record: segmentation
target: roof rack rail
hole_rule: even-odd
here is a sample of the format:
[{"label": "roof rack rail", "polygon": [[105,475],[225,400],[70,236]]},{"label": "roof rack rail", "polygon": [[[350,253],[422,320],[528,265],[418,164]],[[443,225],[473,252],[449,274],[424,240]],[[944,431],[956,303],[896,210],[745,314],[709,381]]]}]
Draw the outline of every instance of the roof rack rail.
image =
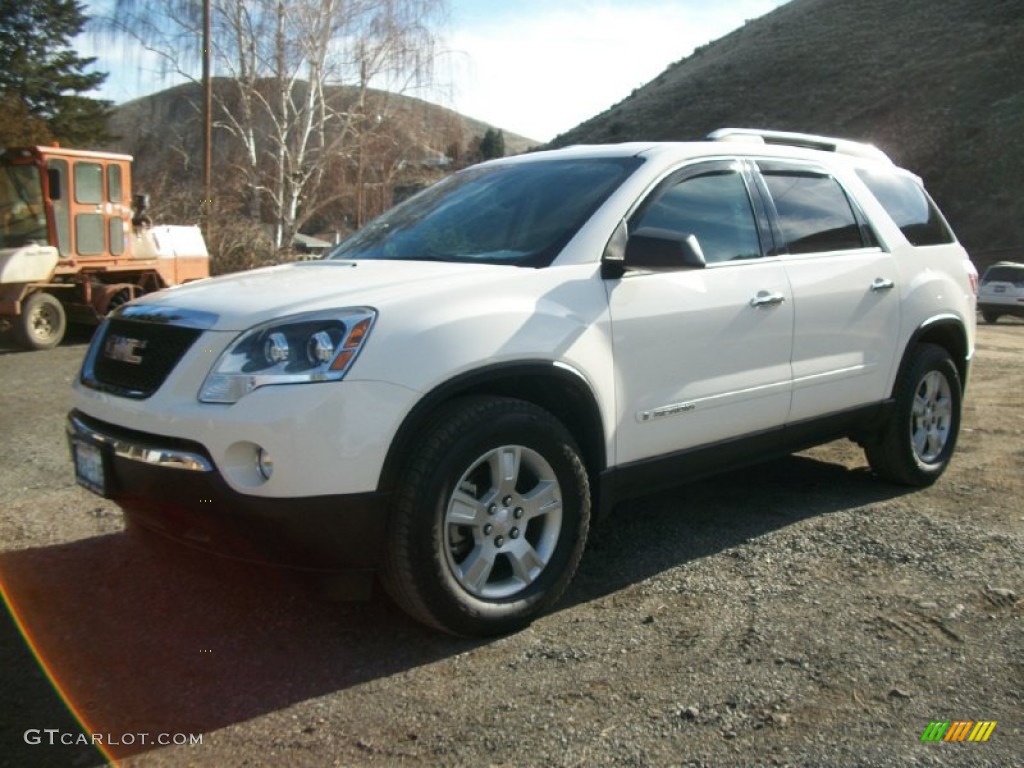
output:
[{"label": "roof rack rail", "polygon": [[721,128],[707,135],[709,141],[734,141],[793,146],[832,152],[893,163],[891,158],[884,152],[871,144],[836,138],[802,133],[739,128]]}]

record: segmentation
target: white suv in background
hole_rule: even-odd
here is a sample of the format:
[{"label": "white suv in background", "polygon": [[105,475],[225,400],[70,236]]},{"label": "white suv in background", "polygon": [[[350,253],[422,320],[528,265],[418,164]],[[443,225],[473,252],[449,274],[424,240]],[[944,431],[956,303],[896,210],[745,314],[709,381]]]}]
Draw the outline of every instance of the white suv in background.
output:
[{"label": "white suv in background", "polygon": [[1000,317],[1006,315],[1024,318],[1024,264],[1009,262],[999,262],[987,268],[981,277],[978,301],[978,307],[986,323],[996,323]]},{"label": "white suv in background", "polygon": [[453,633],[486,635],[516,630],[553,604],[574,576],[594,512],[609,510],[618,500],[846,436],[863,445],[871,467],[885,480],[921,487],[937,480],[953,454],[975,335],[976,271],[919,181],[869,145],[813,136],[734,129],[719,131],[703,142],[574,147],[495,161],[457,173],[382,216],[336,248],[328,258],[206,280],[141,299],[113,314],[96,334],[76,383],[68,427],[78,481],[121,505],[130,519],[197,544],[255,559],[379,570],[392,597],[417,619]]}]

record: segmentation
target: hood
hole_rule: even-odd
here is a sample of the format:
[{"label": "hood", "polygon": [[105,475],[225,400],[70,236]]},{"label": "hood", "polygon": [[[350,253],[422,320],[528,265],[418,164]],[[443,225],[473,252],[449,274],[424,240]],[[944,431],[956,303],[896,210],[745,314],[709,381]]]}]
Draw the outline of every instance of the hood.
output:
[{"label": "hood", "polygon": [[457,263],[372,260],[350,261],[328,261],[300,262],[202,280],[144,296],[131,305],[171,314],[175,309],[207,314],[217,317],[211,329],[221,331],[241,331],[261,322],[300,312],[338,308],[368,306],[376,308],[410,296],[423,296],[433,282],[450,289],[454,283],[498,280],[514,267]]}]

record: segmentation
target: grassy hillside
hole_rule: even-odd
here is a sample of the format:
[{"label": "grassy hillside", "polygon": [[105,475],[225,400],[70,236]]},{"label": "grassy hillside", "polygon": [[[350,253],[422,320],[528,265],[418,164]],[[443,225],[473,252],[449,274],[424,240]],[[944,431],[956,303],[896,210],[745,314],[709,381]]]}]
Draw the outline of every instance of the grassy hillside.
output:
[{"label": "grassy hillside", "polygon": [[680,140],[700,138],[719,126],[763,127],[843,136],[874,142],[901,164],[920,174],[979,264],[1014,254],[1024,261],[1024,0],[795,0],[695,52],[609,110],[556,139],[554,144],[601,143],[639,139]]}]

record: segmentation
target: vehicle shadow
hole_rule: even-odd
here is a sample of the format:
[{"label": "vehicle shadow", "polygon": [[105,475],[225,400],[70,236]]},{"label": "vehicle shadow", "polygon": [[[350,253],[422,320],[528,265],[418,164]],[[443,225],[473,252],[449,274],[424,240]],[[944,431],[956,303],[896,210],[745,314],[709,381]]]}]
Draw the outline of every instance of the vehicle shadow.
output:
[{"label": "vehicle shadow", "polygon": [[[83,726],[77,732],[106,735],[121,743],[108,749],[117,760],[152,749],[159,734],[200,734],[457,653],[474,645],[422,629],[380,596],[361,603],[331,603],[314,592],[294,572],[212,557],[139,530],[0,555],[0,581],[31,645]],[[24,730],[58,727],[46,722],[10,723],[4,758],[12,765],[37,765],[44,748],[23,743]],[[125,744],[123,734],[149,734],[148,743]],[[53,697],[45,684],[34,687],[39,697]],[[12,671],[11,678],[24,679],[31,671]],[[24,712],[46,710],[44,706],[20,706]]]},{"label": "vehicle shadow", "polygon": [[564,609],[602,597],[677,566],[713,555],[804,520],[899,497],[911,490],[880,481],[865,465],[854,469],[805,455],[794,455],[684,485],[676,489],[618,504],[610,516],[592,531],[588,548],[576,577],[560,605]]},{"label": "vehicle shadow", "polygon": [[[68,326],[64,339],[60,342],[60,346],[79,346],[89,343],[98,326],[79,324],[75,323]],[[0,329],[0,356],[9,354],[30,352],[19,345],[13,331],[9,329]]]},{"label": "vehicle shadow", "polygon": [[[202,734],[308,700],[438,661],[486,642],[452,638],[427,630],[407,618],[380,593],[364,603],[326,602],[293,573],[212,557],[138,531],[90,538],[67,544],[0,554],[0,576],[7,597],[24,626],[30,642],[88,731],[116,738],[123,734],[149,734],[148,743],[123,744],[108,749],[119,760],[155,748],[157,734]],[[893,497],[902,491],[872,479],[868,472],[799,456],[689,485],[626,505],[595,530],[590,550],[559,611],[615,592],[660,572],[706,557],[805,519]],[[54,711],[51,694],[27,653],[15,654],[19,669],[4,671],[27,695],[50,701],[51,707],[24,702],[10,715],[4,757],[13,765],[40,765],[41,747],[24,744],[25,729],[58,728],[39,713]],[[102,764],[102,758],[78,755],[75,764]]]}]

